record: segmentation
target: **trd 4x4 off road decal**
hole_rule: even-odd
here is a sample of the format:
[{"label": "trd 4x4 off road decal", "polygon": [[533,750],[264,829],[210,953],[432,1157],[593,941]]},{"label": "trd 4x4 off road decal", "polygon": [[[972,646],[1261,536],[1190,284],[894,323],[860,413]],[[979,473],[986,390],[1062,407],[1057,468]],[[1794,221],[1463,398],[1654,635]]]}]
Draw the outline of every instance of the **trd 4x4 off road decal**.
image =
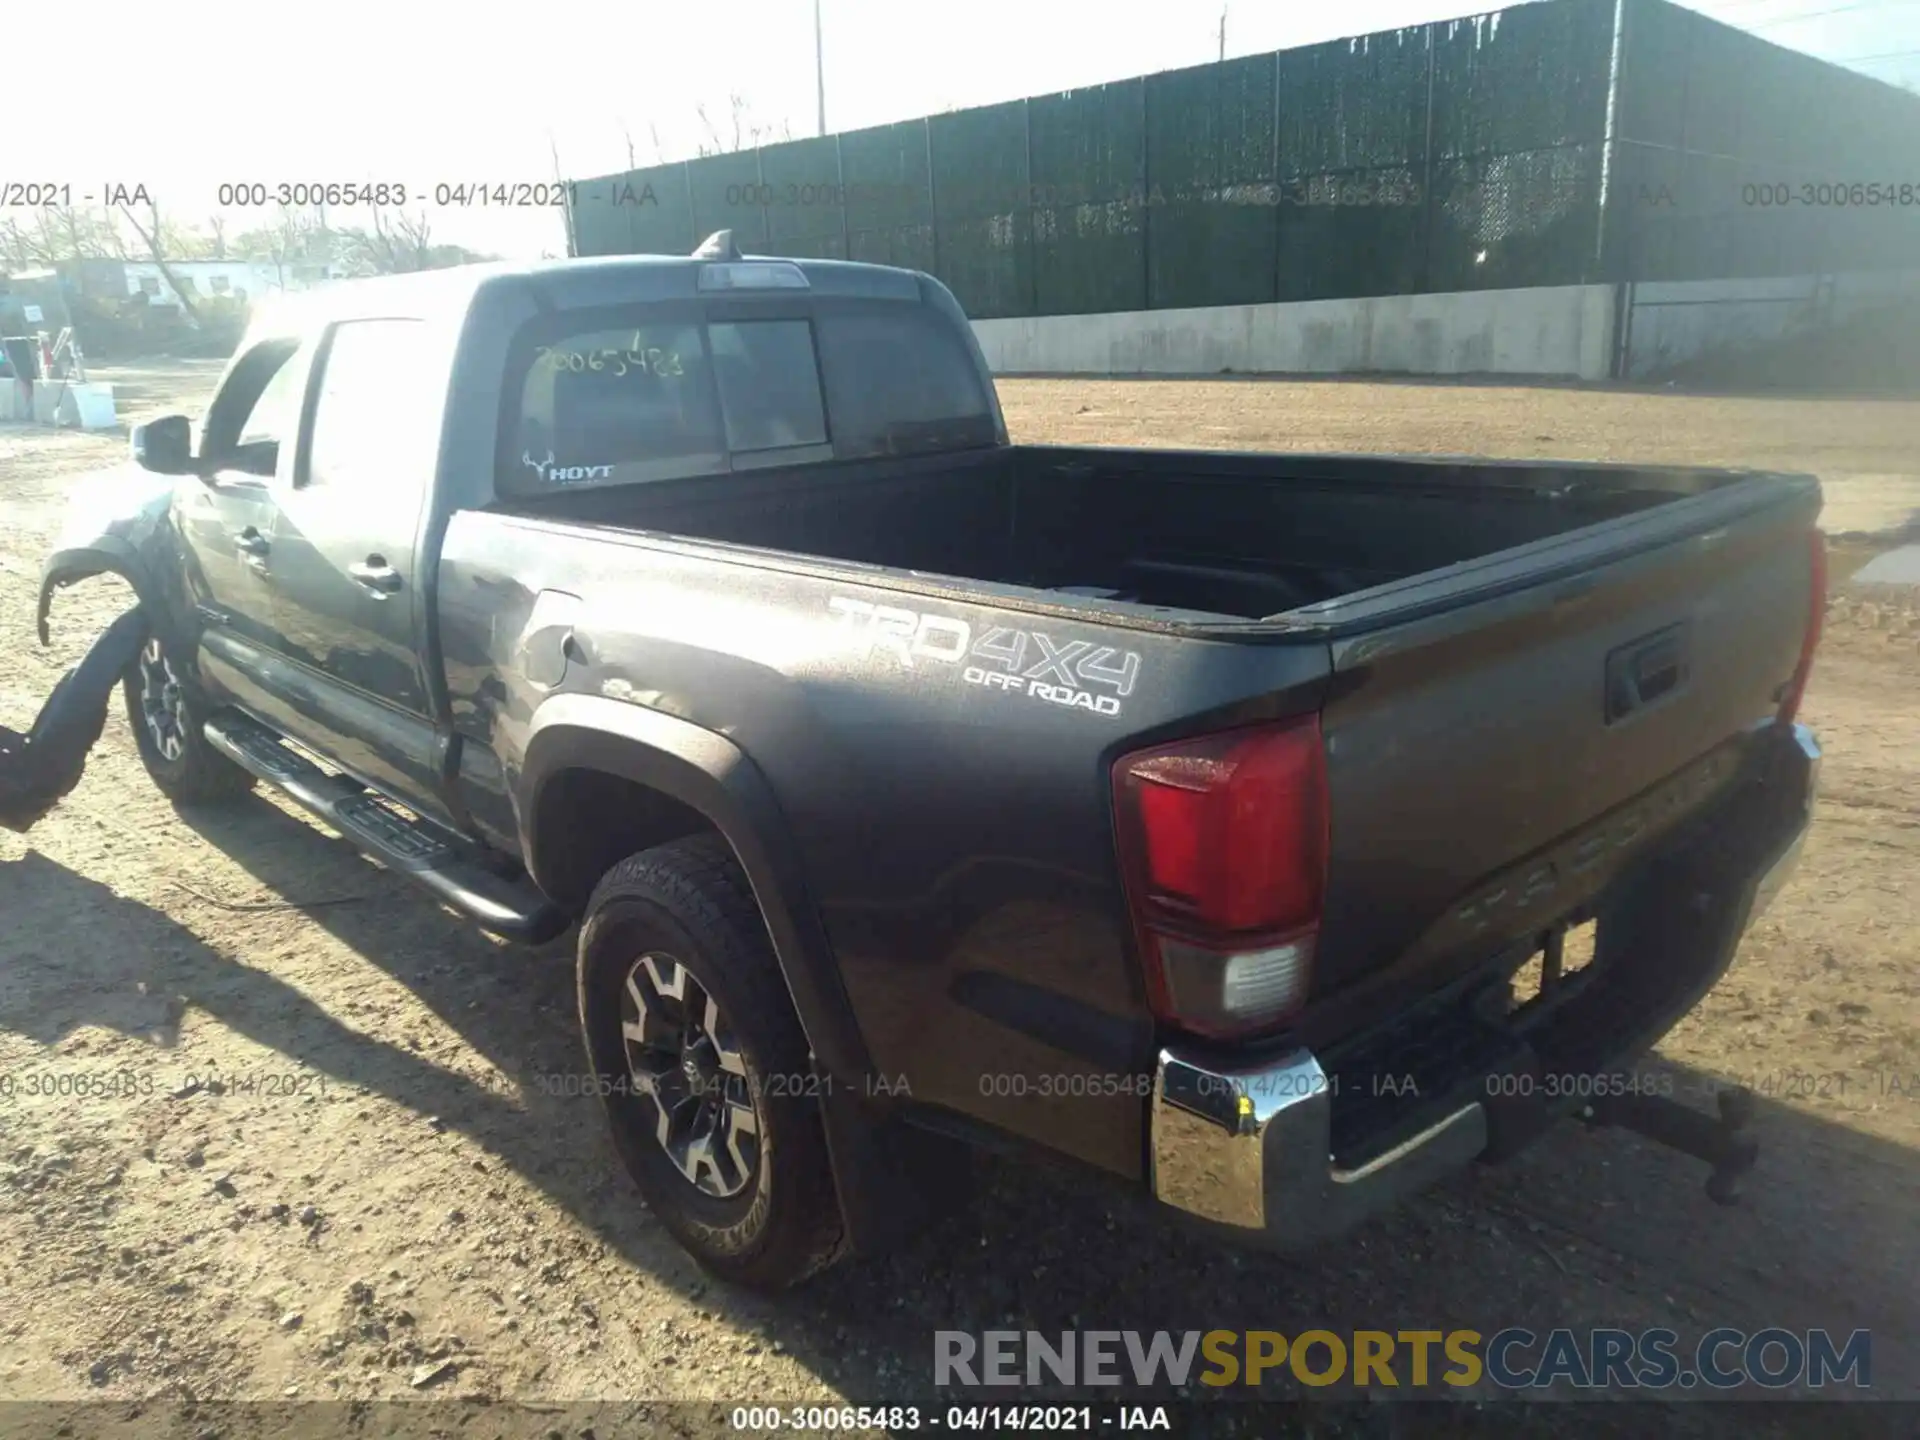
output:
[{"label": "trd 4x4 off road decal", "polygon": [[962,666],[962,678],[967,683],[1107,716],[1118,716],[1136,685],[1141,665],[1140,654],[1046,633],[995,626],[975,640],[971,626],[958,619],[835,596],[827,603],[864,657],[879,649],[894,657],[904,669],[915,670],[925,661]]}]

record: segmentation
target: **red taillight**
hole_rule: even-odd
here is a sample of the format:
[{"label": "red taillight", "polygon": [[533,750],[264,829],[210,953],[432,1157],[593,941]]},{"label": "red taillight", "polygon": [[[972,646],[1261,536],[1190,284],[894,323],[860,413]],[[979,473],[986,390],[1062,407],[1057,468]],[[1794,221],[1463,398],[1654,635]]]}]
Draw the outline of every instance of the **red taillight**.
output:
[{"label": "red taillight", "polygon": [[1272,1024],[1297,1010],[1305,1000],[1322,905],[1327,849],[1327,812],[1324,749],[1317,716],[1300,721],[1236,731],[1160,746],[1120,758],[1113,771],[1119,849],[1154,1011],[1169,1023],[1205,1034],[1235,1033]]},{"label": "red taillight", "polygon": [[1783,695],[1776,722],[1782,726],[1790,725],[1797,717],[1810,676],[1812,666],[1823,629],[1827,587],[1827,561],[1824,535],[1815,528],[1810,537],[1810,572],[1809,611],[1800,654],[1794,673]]}]

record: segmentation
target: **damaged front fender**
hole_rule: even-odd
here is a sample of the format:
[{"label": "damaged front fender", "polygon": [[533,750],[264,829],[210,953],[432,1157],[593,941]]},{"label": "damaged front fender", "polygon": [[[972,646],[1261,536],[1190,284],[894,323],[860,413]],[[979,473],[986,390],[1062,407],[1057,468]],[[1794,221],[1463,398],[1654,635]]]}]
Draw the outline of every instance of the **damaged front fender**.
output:
[{"label": "damaged front fender", "polygon": [[155,630],[169,641],[182,633],[181,547],[172,516],[174,481],[130,465],[86,479],[75,489],[60,533],[42,568],[36,617],[37,632],[42,646],[51,642],[50,616],[53,592],[95,575],[111,573],[128,580]]},{"label": "damaged front fender", "polygon": [[147,617],[138,606],[122,615],[97,639],[81,663],[63,675],[26,734],[0,726],[0,828],[24,833],[79,784],[89,754],[102,735],[112,692],[133,664],[148,635]]}]

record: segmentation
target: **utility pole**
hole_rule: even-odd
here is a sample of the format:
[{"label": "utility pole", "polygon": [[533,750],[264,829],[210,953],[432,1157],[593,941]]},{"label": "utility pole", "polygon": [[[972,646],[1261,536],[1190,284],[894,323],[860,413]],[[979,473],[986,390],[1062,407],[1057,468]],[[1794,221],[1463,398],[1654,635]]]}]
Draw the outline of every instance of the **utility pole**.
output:
[{"label": "utility pole", "polygon": [[1225,52],[1227,8],[1224,4],[1219,26],[1219,60],[1224,63]]},{"label": "utility pole", "polygon": [[821,13],[822,0],[814,0],[814,9],[816,52],[816,68],[818,115],[818,135],[823,137],[827,134],[825,110],[824,71]]}]

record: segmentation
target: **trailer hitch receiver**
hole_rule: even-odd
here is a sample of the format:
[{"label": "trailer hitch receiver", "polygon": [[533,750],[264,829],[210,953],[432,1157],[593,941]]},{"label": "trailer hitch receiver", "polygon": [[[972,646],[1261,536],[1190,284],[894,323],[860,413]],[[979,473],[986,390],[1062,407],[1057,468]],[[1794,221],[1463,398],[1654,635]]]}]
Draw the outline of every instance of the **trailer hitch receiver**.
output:
[{"label": "trailer hitch receiver", "polygon": [[1667,1097],[1652,1095],[1599,1096],[1581,1116],[1595,1126],[1618,1126],[1702,1160],[1712,1167],[1705,1186],[1708,1196],[1718,1204],[1733,1205],[1740,1197],[1742,1180],[1758,1161],[1758,1142],[1746,1131],[1754,1114],[1754,1095],[1745,1087],[1733,1087],[1717,1092],[1717,1116],[1708,1116]]}]

